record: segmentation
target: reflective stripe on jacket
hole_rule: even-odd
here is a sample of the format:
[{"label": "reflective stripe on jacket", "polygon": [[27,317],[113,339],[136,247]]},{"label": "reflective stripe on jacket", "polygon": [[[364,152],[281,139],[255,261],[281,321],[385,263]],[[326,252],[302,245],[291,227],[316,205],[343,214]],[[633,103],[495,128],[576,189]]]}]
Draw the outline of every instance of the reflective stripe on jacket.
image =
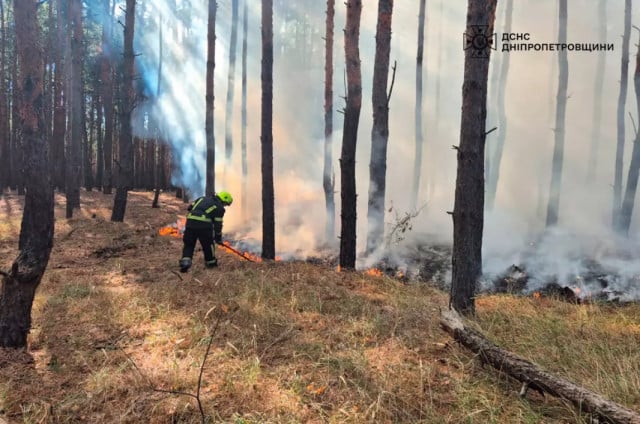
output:
[{"label": "reflective stripe on jacket", "polygon": [[187,227],[196,228],[201,228],[213,225],[214,230],[216,234],[221,234],[223,217],[225,212],[224,204],[222,202],[217,196],[204,196],[195,200],[193,204],[189,207],[189,212],[187,216]]}]

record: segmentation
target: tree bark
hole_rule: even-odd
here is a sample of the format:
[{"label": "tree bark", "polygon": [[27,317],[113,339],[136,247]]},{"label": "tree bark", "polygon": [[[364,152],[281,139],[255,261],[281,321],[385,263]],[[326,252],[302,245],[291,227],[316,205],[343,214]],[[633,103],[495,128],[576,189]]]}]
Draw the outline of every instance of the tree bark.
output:
[{"label": "tree bark", "polygon": [[[507,54],[502,56],[500,66],[500,72],[497,90],[497,100],[498,128],[494,153],[490,161],[490,167],[487,194],[486,209],[491,211],[494,207],[500,173],[500,166],[506,138],[507,130],[507,123],[505,99],[506,97],[506,88],[511,55]],[[513,0],[507,0],[506,4],[505,17],[504,33],[510,33],[511,29],[513,10]]]},{"label": "tree bark", "polygon": [[[159,147],[158,155],[154,175],[154,188],[155,186],[154,197],[152,203],[152,208],[159,208],[159,198],[161,189],[165,189],[166,178],[165,175],[165,160],[166,154],[165,141],[163,136],[162,123],[156,120],[155,127],[156,132],[155,137],[155,142]],[[163,53],[163,19],[161,14],[158,19],[158,26],[159,30],[158,41],[158,62],[156,96],[156,101],[160,98],[162,83]]]},{"label": "tree bark", "polygon": [[551,374],[533,363],[497,346],[488,340],[481,334],[465,325],[459,315],[454,311],[445,311],[441,317],[440,324],[447,333],[451,334],[453,338],[478,356],[481,361],[523,383],[523,389],[532,388],[569,401],[581,412],[591,413],[608,422],[619,424],[640,424],[640,415],[633,411],[611,401],[564,378]]},{"label": "tree bark", "polygon": [[82,160],[83,126],[84,105],[82,91],[82,6],[81,0],[70,0],[68,22],[69,20],[71,65],[70,69],[70,89],[71,109],[69,117],[71,131],[69,141],[67,164],[66,187],[66,218],[72,218],[74,209],[80,208],[80,188],[82,172]]},{"label": "tree bark", "polygon": [[[12,87],[11,98],[12,98],[11,105],[11,144],[10,149],[11,171],[11,187],[17,190],[19,195],[25,195],[24,163],[22,141],[22,135],[20,131],[20,110],[21,94],[15,83]],[[18,54],[14,54],[12,63],[11,80],[18,81]],[[14,37],[14,52],[17,52],[17,37]],[[16,29],[14,25],[14,35]]]},{"label": "tree bark", "polygon": [[110,12],[110,6],[111,0],[104,0],[104,19],[102,31],[101,83],[105,126],[103,143],[104,157],[104,171],[103,194],[112,194],[113,178],[113,138],[114,118],[112,60],[113,54],[110,40],[112,39],[112,16]]},{"label": "tree bark", "polygon": [[612,222],[614,230],[620,231],[620,219],[622,196],[622,185],[623,167],[625,136],[625,107],[627,95],[628,79],[629,51],[631,24],[631,13],[632,5],[631,0],[625,0],[624,27],[622,46],[621,71],[620,86],[617,109],[617,139],[615,163],[614,174],[614,188],[612,215]]},{"label": "tree bark", "polygon": [[273,108],[272,104],[273,100],[273,0],[262,0],[262,74],[261,78],[262,90],[261,135],[261,147],[262,199],[263,214],[262,221],[263,228],[262,259],[275,260],[275,221],[274,198],[273,163],[273,139],[272,130]]},{"label": "tree bark", "polygon": [[216,13],[217,5],[216,0],[208,0],[208,36],[207,53],[206,76],[206,112],[205,121],[206,143],[206,184],[205,193],[210,194],[215,193],[215,145],[214,122],[214,86],[216,27]]},{"label": "tree bark", "polygon": [[420,185],[424,139],[423,132],[422,116],[423,112],[423,64],[426,9],[426,0],[420,0],[418,24],[418,43],[416,59],[416,89],[414,123],[415,121],[415,148],[411,198],[410,203],[410,209],[415,210],[417,206],[417,202]]},{"label": "tree bark", "polygon": [[386,184],[386,172],[387,150],[389,134],[389,98],[387,94],[389,67],[393,0],[378,0],[378,18],[376,34],[376,50],[375,54],[372,92],[373,124],[371,135],[372,143],[369,169],[370,173],[370,179],[368,205],[368,229],[366,251],[371,252],[382,244],[384,235],[384,219]]},{"label": "tree bark", "polygon": [[0,172],[0,197],[5,188],[9,187],[11,175],[10,146],[10,138],[8,120],[8,105],[7,101],[9,94],[7,89],[5,72],[6,56],[6,32],[4,6],[4,1],[0,0],[0,156],[2,159],[3,166]]},{"label": "tree bark", "polygon": [[[104,147],[102,123],[103,121],[103,110],[102,99],[100,95],[99,78],[101,68],[96,69],[96,85],[94,88],[94,95],[96,99],[96,122],[95,126],[96,142],[96,185],[99,190],[103,190],[104,178]],[[98,63],[100,63],[100,59]]]},{"label": "tree bark", "polygon": [[238,0],[231,0],[232,8],[231,35],[229,49],[229,62],[225,120],[225,159],[230,166],[231,162],[233,149],[233,111],[235,80],[235,70],[237,41],[238,7]]},{"label": "tree bark", "polygon": [[[92,191],[94,186],[93,163],[94,154],[93,141],[93,120],[95,104],[95,97],[91,95],[92,99],[91,103],[87,104],[83,100],[83,105],[89,108],[90,127],[88,129],[87,119],[87,115],[84,111],[84,106],[81,117],[81,121],[83,140],[83,176],[84,186],[87,191]],[[81,90],[82,100],[86,99],[87,95],[81,80]]]},{"label": "tree bark", "polygon": [[327,0],[325,40],[325,62],[324,73],[325,77],[324,98],[324,155],[323,178],[323,187],[325,199],[326,218],[325,229],[325,241],[330,244],[335,236],[335,202],[334,198],[335,184],[335,177],[333,167],[333,155],[332,151],[333,137],[333,57],[335,6],[335,0]]},{"label": "tree bark", "polygon": [[66,96],[63,96],[64,88],[65,64],[62,48],[65,44],[66,24],[66,0],[57,0],[57,21],[56,36],[58,48],[55,49],[54,103],[53,127],[51,144],[51,168],[53,184],[55,188],[60,191],[65,191],[65,177],[66,163],[65,146],[66,124]]},{"label": "tree bark", "polygon": [[341,230],[339,264],[342,269],[355,269],[356,249],[357,197],[355,167],[357,136],[362,100],[362,88],[361,65],[359,51],[359,36],[362,5],[362,0],[348,0],[346,4],[347,8],[347,16],[345,32],[345,55],[347,78],[347,95],[343,128],[343,136],[340,163],[341,167]]},{"label": "tree bark", "polygon": [[20,251],[9,273],[3,273],[0,301],[0,347],[26,347],[31,324],[31,310],[35,293],[47,266],[53,242],[54,222],[54,208],[53,195],[48,164],[48,144],[45,138],[43,75],[42,51],[38,41],[39,33],[37,21],[37,0],[15,0],[14,5],[17,45],[17,53],[19,57],[20,77],[18,83],[22,98],[20,109],[21,132],[23,137],[26,163],[25,169],[27,189],[20,238]]},{"label": "tree bark", "polygon": [[464,80],[462,90],[462,109],[460,139],[460,144],[457,150],[457,171],[453,220],[452,280],[450,306],[465,314],[475,314],[475,303],[474,299],[477,281],[482,273],[482,245],[484,210],[484,158],[486,135],[487,93],[487,84],[491,47],[489,43],[495,22],[496,0],[468,0],[467,23],[465,35],[468,45],[465,51]]},{"label": "tree bark", "polygon": [[[557,53],[558,55],[559,79],[556,100],[556,109],[554,135],[554,149],[552,163],[552,167],[549,200],[547,210],[546,226],[551,227],[557,225],[559,211],[564,150],[565,128],[565,120],[567,100],[568,78],[568,62],[566,48]],[[559,5],[559,27],[558,44],[566,44],[567,40],[567,0],[560,0]]]},{"label": "tree bark", "polygon": [[[621,234],[628,235],[632,218],[636,193],[640,171],[640,133],[637,133],[634,141],[624,197],[620,214],[620,226],[619,230]],[[637,105],[638,116],[640,117],[640,43],[636,56],[636,66],[634,76],[634,83]]]},{"label": "tree bark", "polygon": [[247,218],[248,209],[247,194],[248,165],[247,160],[247,130],[248,126],[247,119],[247,61],[248,39],[248,0],[244,0],[243,23],[242,63],[242,76],[241,123],[241,170],[242,174],[241,191],[241,199],[242,215],[243,219]]},{"label": "tree bark", "polygon": [[119,162],[118,183],[112,212],[111,221],[118,222],[123,222],[125,214],[128,192],[131,189],[133,180],[133,161],[131,116],[134,105],[134,90],[133,85],[134,63],[134,56],[133,45],[135,18],[135,0],[126,0],[126,10],[124,32],[124,55],[122,89],[122,97],[120,117],[120,122],[121,130],[119,138]]},{"label": "tree bark", "polygon": [[[597,160],[601,134],[602,108],[602,104],[606,55],[605,51],[599,51],[594,88],[594,97],[592,115],[592,133],[588,163],[587,164],[587,183],[593,183],[597,172]],[[598,7],[598,15],[599,23],[598,27],[599,39],[599,43],[604,44],[607,39],[607,11],[606,0],[599,0]]]}]

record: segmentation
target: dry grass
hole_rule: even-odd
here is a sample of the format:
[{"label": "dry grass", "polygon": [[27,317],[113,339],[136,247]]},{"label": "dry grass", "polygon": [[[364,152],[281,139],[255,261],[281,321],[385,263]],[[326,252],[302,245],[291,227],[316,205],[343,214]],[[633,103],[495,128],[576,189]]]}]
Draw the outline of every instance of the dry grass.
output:
[{"label": "dry grass", "polygon": [[[55,249],[32,311],[34,323],[28,352],[0,351],[0,416],[13,422],[38,423],[200,423],[200,416],[193,398],[157,393],[153,388],[195,393],[201,361],[215,320],[221,319],[204,371],[201,397],[209,422],[250,423],[463,423],[563,423],[582,422],[571,408],[556,400],[534,397],[519,399],[517,385],[492,371],[483,369],[471,355],[454,345],[438,327],[439,309],[446,307],[446,294],[433,289],[360,273],[337,273],[331,269],[303,263],[251,263],[221,251],[219,269],[206,270],[199,252],[193,270],[181,280],[175,272],[181,248],[181,240],[156,236],[158,228],[172,222],[185,209],[180,201],[163,195],[161,209],[150,209],[151,193],[131,193],[125,224],[108,222],[112,198],[98,193],[83,193],[83,210],[72,220],[63,219],[64,201],[58,196]],[[634,409],[640,408],[640,358],[637,347],[640,340],[640,306],[568,305],[551,299],[486,297],[478,300],[479,325],[494,341]],[[7,269],[15,255],[21,207],[18,196],[0,198],[0,267]]]}]

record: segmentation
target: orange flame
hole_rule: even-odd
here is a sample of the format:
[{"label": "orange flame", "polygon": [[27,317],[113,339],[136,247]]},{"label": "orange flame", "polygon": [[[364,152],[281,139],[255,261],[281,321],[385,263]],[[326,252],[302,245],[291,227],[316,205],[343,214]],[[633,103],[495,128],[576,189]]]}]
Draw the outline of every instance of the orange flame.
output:
[{"label": "orange flame", "polygon": [[533,298],[537,299],[541,298],[541,293],[537,291],[532,294]]},{"label": "orange flame", "polygon": [[339,264],[336,268],[336,272],[340,273],[342,270],[340,265]]},{"label": "orange flame", "polygon": [[160,228],[158,232],[160,236],[169,236],[177,238],[181,238],[183,234],[186,223],[186,218],[182,218],[184,219],[179,219],[173,224]]},{"label": "orange flame", "polygon": [[365,272],[366,275],[377,276],[382,276],[383,274],[384,273],[380,270],[375,268],[371,268],[366,271]]}]

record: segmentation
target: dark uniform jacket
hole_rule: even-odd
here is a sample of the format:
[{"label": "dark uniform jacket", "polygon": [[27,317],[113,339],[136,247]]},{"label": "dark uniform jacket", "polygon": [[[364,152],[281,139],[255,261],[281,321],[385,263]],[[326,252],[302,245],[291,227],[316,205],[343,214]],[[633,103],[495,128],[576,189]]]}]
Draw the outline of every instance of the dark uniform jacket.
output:
[{"label": "dark uniform jacket", "polygon": [[213,228],[215,235],[216,241],[220,240],[222,232],[223,218],[225,211],[224,205],[220,199],[216,196],[204,196],[195,200],[188,208],[189,214],[187,215],[186,228],[199,229],[206,229]]}]

